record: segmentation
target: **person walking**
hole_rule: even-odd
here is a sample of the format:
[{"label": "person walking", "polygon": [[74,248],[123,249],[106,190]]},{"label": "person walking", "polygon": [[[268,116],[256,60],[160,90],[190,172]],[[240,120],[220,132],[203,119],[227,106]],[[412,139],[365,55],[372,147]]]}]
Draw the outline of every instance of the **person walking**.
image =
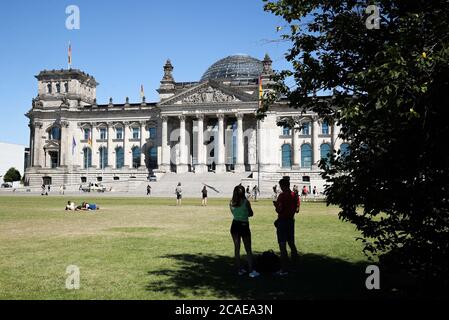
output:
[{"label": "person walking", "polygon": [[308,190],[306,186],[303,186],[302,192],[302,196],[305,202],[307,200]]},{"label": "person walking", "polygon": [[202,194],[202,206],[207,206],[207,202],[208,192],[206,186],[204,186],[201,192]]},{"label": "person walking", "polygon": [[250,203],[245,196],[245,191],[244,187],[239,185],[234,188],[233,195],[229,205],[233,218],[230,231],[234,245],[234,249],[235,265],[239,276],[240,275],[244,275],[247,271],[241,267],[240,250],[242,240],[243,242],[246,253],[247,253],[249,277],[253,278],[261,275],[253,269],[253,257],[251,245],[251,234],[249,226],[249,217],[253,216],[253,212]]},{"label": "person walking", "polygon": [[179,182],[175,190],[175,192],[177,199],[176,205],[178,206],[178,205],[180,206],[182,202],[182,192],[181,183]]},{"label": "person walking", "polygon": [[148,183],[147,188],[147,196],[150,196],[151,194],[151,187]]},{"label": "person walking", "polygon": [[295,224],[294,215],[299,211],[300,205],[300,197],[290,190],[290,181],[287,179],[280,179],[279,184],[282,192],[278,197],[276,201],[273,201],[278,217],[275,223],[277,238],[281,255],[281,269],[275,274],[278,275],[283,276],[288,274],[288,262],[287,243],[290,248],[292,260],[298,259],[298,252],[295,244],[294,235]]},{"label": "person walking", "polygon": [[315,185],[312,191],[314,200],[314,202],[315,202],[318,195],[318,192],[316,187]]}]

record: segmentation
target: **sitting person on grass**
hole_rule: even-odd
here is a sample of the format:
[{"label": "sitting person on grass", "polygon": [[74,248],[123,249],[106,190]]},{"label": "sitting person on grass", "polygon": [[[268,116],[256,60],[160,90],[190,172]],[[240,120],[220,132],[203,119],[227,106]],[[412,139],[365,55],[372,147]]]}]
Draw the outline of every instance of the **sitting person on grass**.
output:
[{"label": "sitting person on grass", "polygon": [[75,211],[76,209],[75,203],[72,201],[68,201],[67,206],[66,204],[65,210]]}]

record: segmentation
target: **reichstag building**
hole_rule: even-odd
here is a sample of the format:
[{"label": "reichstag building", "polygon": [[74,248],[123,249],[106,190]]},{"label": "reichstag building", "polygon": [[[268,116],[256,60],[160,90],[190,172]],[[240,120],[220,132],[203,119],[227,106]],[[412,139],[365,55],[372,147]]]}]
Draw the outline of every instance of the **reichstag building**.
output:
[{"label": "reichstag building", "polygon": [[[110,182],[134,179],[146,179],[150,176],[161,177],[169,172],[202,174],[207,172],[224,173],[255,173],[259,171],[262,179],[276,179],[286,174],[298,180],[323,186],[316,163],[333,149],[343,149],[349,146],[338,139],[339,128],[322,121],[313,113],[300,114],[297,110],[288,107],[288,102],[277,102],[269,111],[266,118],[257,126],[255,112],[259,106],[259,89],[268,90],[272,73],[272,61],[267,54],[262,61],[246,55],[233,55],[217,61],[206,70],[199,81],[189,82],[176,82],[173,73],[173,64],[168,60],[163,67],[163,75],[158,90],[159,102],[146,102],[144,95],[140,102],[130,102],[127,97],[124,102],[116,103],[111,98],[107,104],[98,104],[96,98],[97,81],[94,77],[77,69],[42,71],[36,76],[38,83],[38,95],[32,101],[32,109],[25,115],[29,118],[30,138],[30,164],[26,171],[26,183],[30,185],[53,184],[79,184],[88,181]],[[299,117],[300,130],[279,127],[276,122],[285,117]]]}]

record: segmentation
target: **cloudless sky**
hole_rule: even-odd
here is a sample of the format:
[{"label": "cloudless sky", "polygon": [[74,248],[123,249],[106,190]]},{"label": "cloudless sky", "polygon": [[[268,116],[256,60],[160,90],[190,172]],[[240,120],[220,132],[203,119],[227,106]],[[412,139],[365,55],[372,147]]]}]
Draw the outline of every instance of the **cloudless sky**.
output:
[{"label": "cloudless sky", "polygon": [[[288,68],[284,58],[288,43],[276,41],[280,36],[275,27],[285,25],[282,19],[263,11],[263,0],[229,0],[223,1],[187,0],[150,1],[138,0],[117,1],[103,0],[42,0],[33,0],[2,1],[0,12],[0,129],[0,141],[28,145],[29,135],[28,120],[24,115],[31,107],[31,99],[37,95],[37,80],[33,77],[42,70],[67,68],[68,41],[72,43],[73,68],[79,69],[94,76],[100,84],[97,90],[97,103],[106,103],[111,96],[116,103],[123,103],[128,95],[132,103],[140,101],[140,84],[144,85],[147,101],[154,102],[158,100],[157,89],[163,73],[163,66],[167,58],[172,59],[175,81],[198,81],[209,66],[218,60],[232,54],[245,53],[261,60],[266,52],[272,57],[274,69]],[[68,5],[77,5],[80,10],[80,30],[67,30],[65,24],[68,16],[65,11]]]}]

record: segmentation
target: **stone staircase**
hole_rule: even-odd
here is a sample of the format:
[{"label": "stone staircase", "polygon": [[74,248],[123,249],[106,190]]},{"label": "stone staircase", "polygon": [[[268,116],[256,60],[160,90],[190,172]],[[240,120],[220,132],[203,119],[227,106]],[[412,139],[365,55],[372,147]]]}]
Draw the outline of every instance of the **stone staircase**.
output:
[{"label": "stone staircase", "polygon": [[234,187],[242,182],[242,180],[248,177],[251,173],[247,172],[243,173],[228,173],[224,174],[208,173],[201,173],[203,174],[189,173],[178,174],[174,173],[166,173],[158,182],[147,182],[145,181],[136,186],[135,192],[145,195],[146,193],[146,187],[148,184],[152,187],[151,192],[152,196],[163,197],[175,197],[175,188],[180,181],[183,192],[183,197],[190,197],[197,198],[201,197],[201,191],[205,184],[208,186],[208,193],[209,197],[220,197],[231,198]]}]

